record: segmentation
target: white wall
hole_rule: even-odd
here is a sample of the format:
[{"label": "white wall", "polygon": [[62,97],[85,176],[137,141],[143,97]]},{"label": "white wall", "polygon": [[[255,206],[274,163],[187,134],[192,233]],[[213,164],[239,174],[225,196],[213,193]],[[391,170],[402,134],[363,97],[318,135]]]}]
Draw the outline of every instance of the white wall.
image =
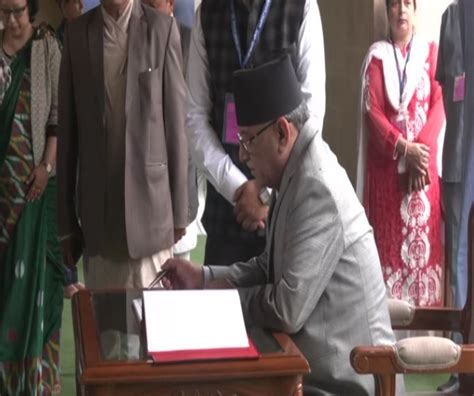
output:
[{"label": "white wall", "polygon": [[425,36],[437,41],[439,40],[439,36],[441,17],[444,11],[453,0],[417,0],[417,31]]}]

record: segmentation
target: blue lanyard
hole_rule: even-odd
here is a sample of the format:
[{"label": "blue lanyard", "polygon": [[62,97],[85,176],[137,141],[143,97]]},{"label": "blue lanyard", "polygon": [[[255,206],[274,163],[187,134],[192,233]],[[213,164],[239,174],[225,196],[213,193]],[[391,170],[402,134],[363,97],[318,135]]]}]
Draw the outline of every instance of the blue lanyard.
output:
[{"label": "blue lanyard", "polygon": [[272,1],[273,0],[265,0],[264,7],[258,22],[245,58],[243,57],[241,44],[240,37],[238,33],[237,18],[235,7],[235,0],[230,0],[231,6],[231,24],[234,43],[238,54],[240,66],[245,69],[248,65],[250,60],[254,53],[264,26],[268,16]]},{"label": "blue lanyard", "polygon": [[400,66],[394,43],[392,39],[392,45],[395,59],[396,63],[399,82],[399,90],[400,94],[399,99],[401,104],[402,100],[402,95],[407,82],[407,75],[406,73],[407,67],[410,57],[412,47],[413,35],[410,41],[409,46],[409,47],[403,71],[403,75],[400,70]]}]

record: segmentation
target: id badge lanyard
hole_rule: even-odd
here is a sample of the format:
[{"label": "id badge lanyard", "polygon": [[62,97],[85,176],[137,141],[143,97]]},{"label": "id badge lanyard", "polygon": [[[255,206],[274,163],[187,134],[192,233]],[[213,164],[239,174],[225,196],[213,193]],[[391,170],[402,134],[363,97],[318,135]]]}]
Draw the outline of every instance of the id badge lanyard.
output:
[{"label": "id badge lanyard", "polygon": [[[235,0],[230,0],[231,14],[231,24],[233,40],[239,60],[240,67],[243,69],[248,68],[257,46],[271,7],[272,0],[265,0],[264,6],[253,34],[252,39],[247,52],[244,57],[238,31],[238,26],[235,5]],[[238,145],[239,143],[237,136],[238,130],[237,120],[235,112],[235,101],[232,93],[227,93],[225,100],[224,125],[222,138],[223,143],[227,144]]]},{"label": "id badge lanyard", "polygon": [[395,46],[395,44],[392,39],[392,46],[397,69],[399,85],[399,91],[400,111],[401,109],[402,99],[405,87],[407,83],[407,66],[409,62],[411,53],[413,38],[413,36],[411,40],[410,39],[409,47],[406,59],[403,70],[403,72],[401,71],[400,64]]},{"label": "id badge lanyard", "polygon": [[243,70],[249,67],[249,63],[253,56],[260,38],[262,32],[269,14],[270,8],[273,0],[265,0],[264,6],[258,21],[245,57],[244,58],[238,29],[237,18],[235,6],[235,0],[230,0],[231,12],[231,23],[233,39],[239,60],[240,65]]},{"label": "id badge lanyard", "polygon": [[235,0],[230,0],[231,12],[231,21],[232,33],[235,46],[238,55],[241,68],[247,68],[254,53],[270,11],[272,0],[265,0],[264,6],[261,14],[255,29],[251,42],[245,57],[244,58],[238,30],[237,17],[235,7]]},{"label": "id badge lanyard", "polygon": [[[407,82],[407,66],[409,62],[412,47],[413,35],[410,41],[409,47],[402,73],[396,49],[395,44],[392,39],[392,46],[398,75],[399,87],[399,114],[397,120],[398,127],[401,127],[403,124],[404,131],[406,135],[406,139],[409,140],[407,123],[408,121],[406,111],[402,110],[403,95]],[[401,157],[398,164],[398,173],[406,173],[406,165],[405,158]]]},{"label": "id badge lanyard", "polygon": [[408,63],[410,59],[411,50],[413,42],[413,35],[409,44],[408,51],[404,66],[403,67],[403,72],[400,67],[400,63],[398,60],[397,50],[395,48],[395,44],[392,39],[393,56],[395,57],[395,63],[397,64],[398,82],[398,87],[400,95],[399,97],[400,102],[399,107],[399,112],[397,121],[401,123],[402,121],[404,124],[406,134],[408,131],[406,130],[407,116],[402,111],[403,92],[407,83],[407,69]]}]

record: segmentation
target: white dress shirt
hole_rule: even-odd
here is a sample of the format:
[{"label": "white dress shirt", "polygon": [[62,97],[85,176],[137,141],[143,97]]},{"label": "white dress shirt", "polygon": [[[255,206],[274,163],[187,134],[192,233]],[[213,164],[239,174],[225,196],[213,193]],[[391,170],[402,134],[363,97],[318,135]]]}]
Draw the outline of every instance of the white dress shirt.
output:
[{"label": "white dress shirt", "polygon": [[[192,30],[187,74],[188,90],[188,108],[186,124],[192,156],[197,166],[206,176],[219,193],[233,204],[235,191],[248,180],[226,153],[218,136],[208,121],[212,106],[209,84],[210,78],[208,61],[201,22],[201,10],[199,6],[196,14],[195,23]],[[303,19],[298,36],[297,44],[298,66],[296,72],[302,91],[312,115],[317,121],[320,131],[322,128],[325,110],[325,63],[323,34],[318,4],[315,0],[306,0]]]}]

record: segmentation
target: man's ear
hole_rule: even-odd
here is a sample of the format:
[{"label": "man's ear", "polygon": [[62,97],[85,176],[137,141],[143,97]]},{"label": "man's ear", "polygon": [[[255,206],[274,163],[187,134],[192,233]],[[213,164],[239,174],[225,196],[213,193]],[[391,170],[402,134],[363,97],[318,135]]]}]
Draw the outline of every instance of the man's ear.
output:
[{"label": "man's ear", "polygon": [[277,126],[279,145],[280,149],[284,149],[288,145],[290,138],[290,125],[288,121],[285,117],[280,117],[277,121]]}]

